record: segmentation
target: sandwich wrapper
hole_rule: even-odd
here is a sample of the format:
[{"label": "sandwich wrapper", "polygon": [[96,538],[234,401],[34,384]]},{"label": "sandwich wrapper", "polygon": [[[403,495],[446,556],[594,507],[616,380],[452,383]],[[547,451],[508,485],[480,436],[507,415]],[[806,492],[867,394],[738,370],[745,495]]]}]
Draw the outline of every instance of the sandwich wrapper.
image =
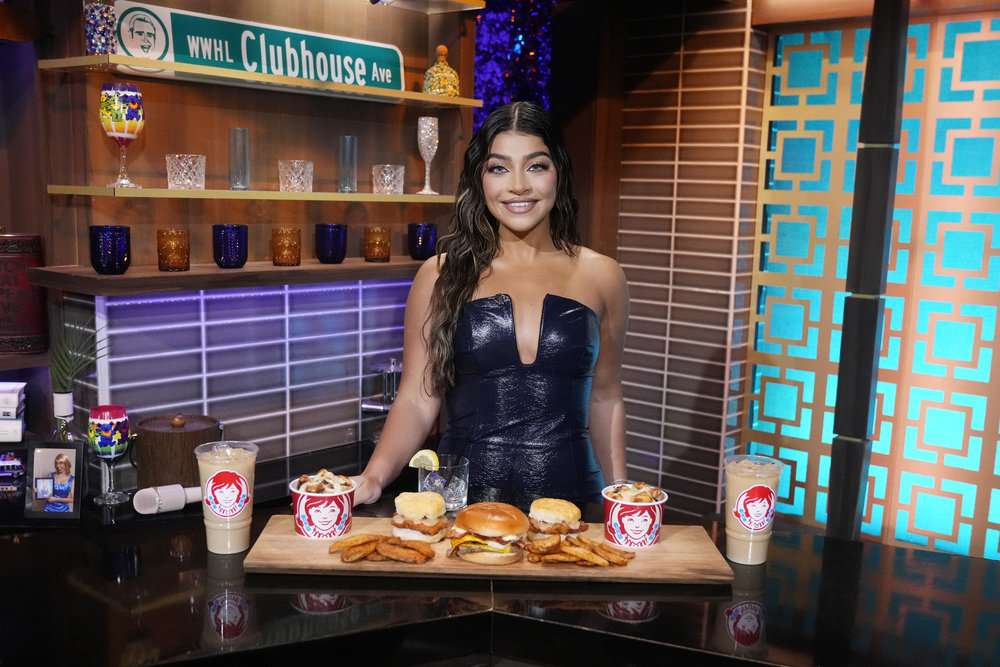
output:
[{"label": "sandwich wrapper", "polygon": [[140,514],[155,514],[179,510],[189,503],[198,502],[202,499],[202,491],[200,486],[194,487],[184,487],[179,484],[149,487],[138,490],[133,497],[133,508]]}]

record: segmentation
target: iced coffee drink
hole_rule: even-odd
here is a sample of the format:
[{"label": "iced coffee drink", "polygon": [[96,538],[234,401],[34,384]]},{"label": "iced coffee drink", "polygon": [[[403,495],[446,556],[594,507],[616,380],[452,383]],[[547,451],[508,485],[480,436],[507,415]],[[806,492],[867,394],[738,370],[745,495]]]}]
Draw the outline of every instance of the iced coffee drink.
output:
[{"label": "iced coffee drink", "polygon": [[725,461],[726,473],[726,531],[727,539],[726,556],[730,561],[741,564],[754,565],[764,563],[766,559],[776,501],[778,486],[784,464],[776,459],[755,455],[728,456]]},{"label": "iced coffee drink", "polygon": [[250,527],[252,516],[254,477],[254,470],[258,447],[255,443],[232,441],[204,443],[194,450],[198,463],[202,492],[202,504],[208,551],[218,554],[230,554],[242,552],[249,548]]}]

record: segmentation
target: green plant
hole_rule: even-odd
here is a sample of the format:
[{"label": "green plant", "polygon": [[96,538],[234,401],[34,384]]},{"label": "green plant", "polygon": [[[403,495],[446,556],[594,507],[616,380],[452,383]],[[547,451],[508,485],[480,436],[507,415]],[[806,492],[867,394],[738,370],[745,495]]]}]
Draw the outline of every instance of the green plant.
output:
[{"label": "green plant", "polygon": [[85,324],[66,322],[52,329],[53,334],[50,338],[49,361],[51,384],[53,393],[72,393],[74,380],[82,374],[94,362],[105,355],[107,351],[107,342],[97,347],[97,335],[100,331],[93,328],[94,321],[93,318]]}]

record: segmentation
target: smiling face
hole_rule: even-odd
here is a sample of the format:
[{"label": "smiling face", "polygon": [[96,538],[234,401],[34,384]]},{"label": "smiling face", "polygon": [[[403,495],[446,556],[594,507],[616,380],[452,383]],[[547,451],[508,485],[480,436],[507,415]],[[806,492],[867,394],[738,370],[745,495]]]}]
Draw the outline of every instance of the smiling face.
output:
[{"label": "smiling face", "polygon": [[765,499],[747,501],[746,507],[748,515],[754,520],[759,521],[765,517],[770,508],[770,503]]},{"label": "smiling face", "polygon": [[234,485],[227,485],[216,488],[215,492],[215,496],[220,505],[224,507],[231,507],[235,504],[239,496],[239,489]]},{"label": "smiling face", "polygon": [[625,531],[634,538],[638,539],[647,535],[653,519],[651,515],[645,511],[639,510],[627,515],[622,515],[622,524]]},{"label": "smiling face", "polygon": [[328,532],[335,526],[340,516],[340,508],[334,503],[324,501],[320,504],[314,505],[308,510],[311,522],[317,529],[324,532]]},{"label": "smiling face", "polygon": [[501,238],[509,236],[522,238],[539,229],[549,236],[549,215],[555,203],[557,186],[557,172],[548,148],[540,137],[511,131],[498,133],[491,144],[483,175],[483,189],[488,210],[499,221]]}]

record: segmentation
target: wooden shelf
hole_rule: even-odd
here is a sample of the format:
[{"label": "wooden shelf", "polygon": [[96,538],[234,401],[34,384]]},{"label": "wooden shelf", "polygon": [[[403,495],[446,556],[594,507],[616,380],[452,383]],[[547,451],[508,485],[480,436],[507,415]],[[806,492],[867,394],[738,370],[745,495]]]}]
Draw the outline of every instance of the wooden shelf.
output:
[{"label": "wooden shelf", "polygon": [[400,8],[430,14],[472,10],[485,8],[485,0],[394,0],[389,6],[396,8]]},{"label": "wooden shelf", "polygon": [[42,352],[38,353],[0,353],[0,371],[14,370],[44,366],[49,365],[49,356],[48,352]]},{"label": "wooden shelf", "polygon": [[210,189],[206,190],[184,190],[161,188],[111,188],[102,186],[47,185],[48,194],[59,195],[74,195],[100,197],[133,198],[253,200],[307,201],[426,204],[431,203],[451,204],[455,202],[455,197],[450,195],[424,195],[414,194],[392,195],[379,195],[367,193],[352,193],[320,192],[302,193],[258,190],[240,191]]},{"label": "wooden shelf", "polygon": [[31,283],[39,286],[95,296],[106,296],[192,290],[237,288],[291,284],[339,282],[343,281],[412,278],[422,263],[404,256],[393,256],[388,263],[369,263],[360,258],[349,258],[340,264],[323,264],[314,259],[304,261],[298,267],[277,267],[268,262],[248,262],[242,269],[220,269],[214,264],[193,264],[188,272],[162,272],[155,266],[130,267],[123,275],[99,275],[89,266],[66,265],[28,268],[28,276]]},{"label": "wooden shelf", "polygon": [[189,81],[246,87],[255,87],[387,103],[404,103],[434,107],[482,107],[482,101],[470,98],[444,96],[401,90],[389,90],[369,87],[242,71],[199,65],[140,58],[115,54],[94,55],[40,60],[38,64],[39,69],[53,71],[67,71],[86,70],[109,71],[132,76],[168,77]]}]

